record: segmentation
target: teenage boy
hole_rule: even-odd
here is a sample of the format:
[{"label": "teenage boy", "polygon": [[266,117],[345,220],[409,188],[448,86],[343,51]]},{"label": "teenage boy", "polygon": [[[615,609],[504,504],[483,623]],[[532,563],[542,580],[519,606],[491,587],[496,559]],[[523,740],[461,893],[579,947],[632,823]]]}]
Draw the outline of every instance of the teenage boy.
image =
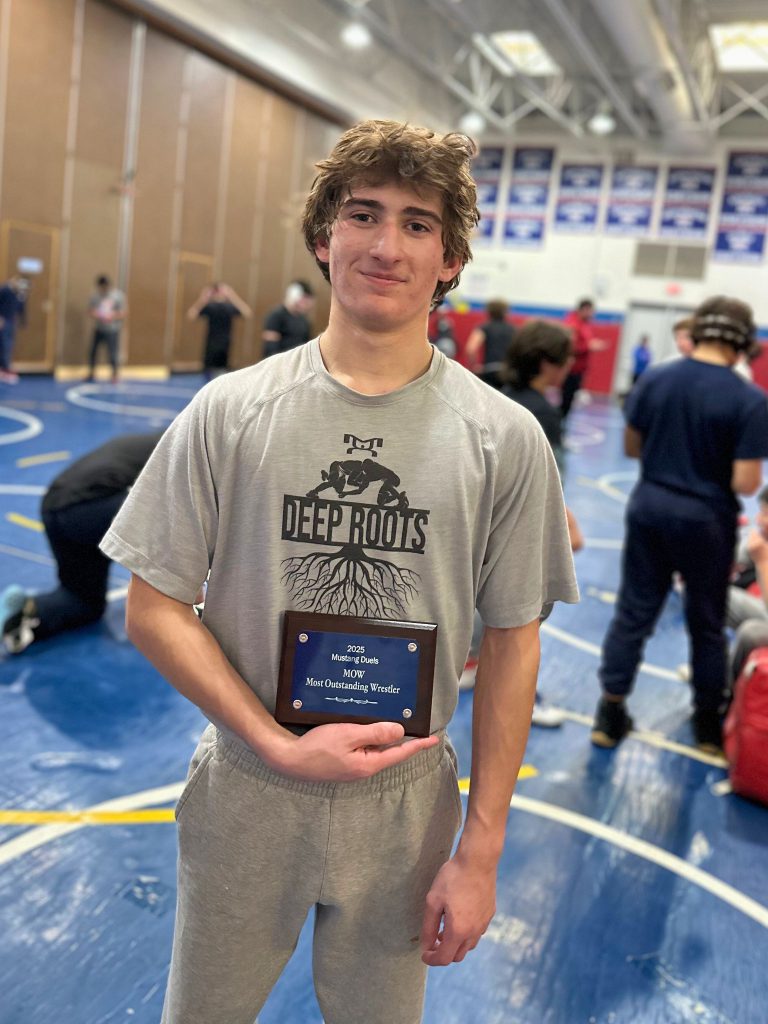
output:
[{"label": "teenage boy", "polygon": [[573,361],[562,384],[561,397],[561,410],[563,422],[565,422],[588,369],[592,351],[604,348],[603,343],[593,337],[591,325],[595,310],[593,301],[585,297],[565,318],[565,326],[572,332],[572,341]]},{"label": "teenage boy", "polygon": [[755,493],[761,481],[762,459],[768,457],[768,406],[765,393],[731,372],[740,352],[751,349],[756,329],[750,307],[734,298],[716,297],[704,302],[695,312],[692,327],[693,355],[647,371],[628,397],[625,407],[625,454],[641,461],[641,477],[628,502],[621,582],[614,615],[604,642],[599,673],[602,692],[591,735],[594,745],[614,748],[633,726],[624,701],[632,689],[645,642],[655,626],[676,571],[685,579],[685,618],[690,638],[694,741],[699,749],[712,753],[722,749],[721,718],[727,685],[727,648],[724,633],[727,589],[732,565],[739,505],[736,495]]},{"label": "teenage boy", "polygon": [[88,382],[94,379],[99,350],[102,346],[106,347],[112,371],[112,383],[118,380],[120,356],[120,336],[127,314],[126,300],[122,291],[113,287],[109,278],[105,275],[99,275],[95,283],[96,287],[89,299],[88,314],[95,324],[90,349]]},{"label": "teenage boy", "polygon": [[[330,320],[321,338],[209,384],[171,426],[103,544],[106,551],[133,571],[126,618],[130,636],[166,677],[210,718],[177,809],[180,847],[177,928],[163,1019],[167,1024],[250,1024],[291,955],[307,913],[315,907],[314,979],[326,1024],[416,1024],[421,1018],[426,967],[459,961],[477,945],[495,910],[495,878],[510,800],[527,737],[539,658],[538,617],[544,603],[578,599],[557,470],[544,435],[531,417],[428,345],[427,313],[457,282],[478,217],[469,139],[385,121],[368,121],[347,131],[320,168],[305,207],[304,236],[331,288]],[[430,737],[403,741],[404,728],[395,722],[326,724],[291,732],[273,718],[284,609],[438,623]],[[481,650],[474,709],[472,791],[462,838],[452,858],[451,849],[461,818],[454,757],[445,737],[470,639],[475,602],[488,625]],[[203,624],[191,606],[210,569]]]}]

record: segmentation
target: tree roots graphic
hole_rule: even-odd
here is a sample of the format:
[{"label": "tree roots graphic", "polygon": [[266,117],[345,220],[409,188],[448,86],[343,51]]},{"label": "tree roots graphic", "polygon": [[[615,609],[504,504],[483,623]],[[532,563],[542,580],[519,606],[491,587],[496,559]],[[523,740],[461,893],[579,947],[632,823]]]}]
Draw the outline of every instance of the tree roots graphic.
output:
[{"label": "tree roots graphic", "polygon": [[342,614],[366,617],[397,618],[404,615],[408,603],[417,593],[418,574],[408,569],[402,569],[385,560],[369,557],[360,546],[346,545],[337,551],[327,554],[316,553],[284,560],[282,581],[287,585],[300,609],[330,614]]}]

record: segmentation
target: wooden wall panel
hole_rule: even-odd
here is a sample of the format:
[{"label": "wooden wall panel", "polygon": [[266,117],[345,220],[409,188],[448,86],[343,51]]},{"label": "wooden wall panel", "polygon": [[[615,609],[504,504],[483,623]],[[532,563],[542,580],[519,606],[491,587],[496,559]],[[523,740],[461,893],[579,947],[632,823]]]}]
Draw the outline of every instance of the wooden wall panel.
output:
[{"label": "wooden wall panel", "polygon": [[[257,297],[257,255],[254,251],[254,232],[258,232],[257,211],[259,196],[263,139],[270,102],[269,94],[261,87],[239,76],[236,86],[232,125],[224,237],[223,259],[220,274],[223,280],[230,284],[249,305],[253,305]],[[257,356],[256,338],[260,338],[261,324],[253,318],[246,323],[236,322],[230,366],[239,367],[252,364]]]},{"label": "wooden wall panel", "polygon": [[[337,129],[313,115],[305,114],[302,136],[299,141],[302,148],[302,155],[299,170],[298,189],[302,206],[317,171],[315,164],[329,154],[340,133]],[[315,333],[320,333],[327,324],[330,305],[330,290],[315,262],[314,257],[305,246],[303,236],[300,235],[294,250],[291,277],[307,280],[315,290],[316,298],[314,308],[310,316]]]},{"label": "wooden wall panel", "polygon": [[126,355],[127,364],[148,365],[165,362],[164,347],[169,298],[169,276],[172,272],[171,261],[173,202],[183,70],[186,52],[183,46],[150,29],[147,34],[142,81],[142,101],[140,115],[128,302],[130,311],[130,332]]},{"label": "wooden wall panel", "polygon": [[74,25],[75,0],[17,0],[11,6],[7,95],[5,118],[5,136],[1,220],[14,219],[58,227],[61,221],[70,73]]},{"label": "wooden wall panel", "polygon": [[200,267],[208,266],[207,280],[213,276],[218,211],[221,205],[220,186],[223,146],[228,144],[224,132],[228,71],[198,53],[189,52],[185,62],[184,80],[187,93],[187,115],[183,133],[184,157],[182,170],[181,219],[178,236],[174,241],[175,265],[172,269],[173,285],[172,368],[189,369],[200,364],[199,325],[189,325],[184,317],[187,307],[200,291],[189,282],[202,283]]},{"label": "wooden wall panel", "polygon": [[[294,160],[294,147],[297,119],[300,115],[298,109],[273,95],[270,102],[271,109],[267,125],[268,144],[263,153],[262,171],[264,178],[258,211],[260,228],[256,244],[259,256],[257,280],[258,286],[253,305],[256,324],[260,327],[268,310],[281,302],[288,282],[286,278],[286,252],[293,250],[295,239],[289,235],[296,232],[296,218],[295,199],[291,194]],[[261,351],[260,336],[258,331],[257,346],[259,356]]]},{"label": "wooden wall panel", "polygon": [[84,363],[90,330],[86,309],[95,276],[103,272],[114,280],[116,272],[120,198],[133,21],[112,8],[90,0],[86,6],[80,87],[68,270],[67,302],[62,353],[63,362],[76,365]]},{"label": "wooden wall panel", "polygon": [[192,52],[188,57],[189,64],[188,75],[190,102],[186,158],[184,173],[184,199],[181,238],[181,249],[213,255],[216,226],[216,218],[224,121],[227,72],[213,61]]},{"label": "wooden wall panel", "polygon": [[[236,324],[232,365],[248,365],[260,356],[262,323],[267,310],[279,303],[290,278],[308,278],[320,293],[314,319],[317,330],[327,321],[327,290],[300,235],[299,218],[316,159],[326,154],[338,130],[273,92],[152,29],[138,30],[136,20],[100,0],[12,0],[0,223],[6,264],[26,246],[47,265],[31,296],[40,307],[16,345],[18,362],[29,368],[49,368],[55,351],[58,365],[83,366],[92,329],[86,306],[96,275],[124,273],[130,313],[122,347],[127,365],[200,366],[204,324],[188,324],[183,317],[200,284],[216,276],[230,283],[255,310],[251,322]],[[133,135],[127,122],[132,109],[137,144],[132,196],[124,193]],[[140,93],[129,96],[132,81],[141,85]]]}]

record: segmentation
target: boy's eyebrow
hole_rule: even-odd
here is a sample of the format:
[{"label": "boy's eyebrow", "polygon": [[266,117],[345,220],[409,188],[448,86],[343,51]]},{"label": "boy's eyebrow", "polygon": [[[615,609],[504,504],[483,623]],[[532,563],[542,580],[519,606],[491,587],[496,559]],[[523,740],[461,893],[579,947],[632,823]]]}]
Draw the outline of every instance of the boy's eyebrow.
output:
[{"label": "boy's eyebrow", "polygon": [[[407,217],[411,217],[415,216],[431,220],[439,226],[442,226],[442,220],[438,214],[431,210],[413,206],[407,206],[400,212]],[[351,196],[342,203],[342,209],[354,205],[361,206],[379,212],[384,211],[384,206],[379,200],[364,198],[359,198]]]}]

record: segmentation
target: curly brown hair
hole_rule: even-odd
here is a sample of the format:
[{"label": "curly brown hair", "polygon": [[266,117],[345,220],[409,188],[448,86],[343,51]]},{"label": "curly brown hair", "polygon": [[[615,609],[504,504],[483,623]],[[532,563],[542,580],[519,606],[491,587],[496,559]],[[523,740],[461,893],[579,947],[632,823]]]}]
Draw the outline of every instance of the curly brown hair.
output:
[{"label": "curly brown hair", "polygon": [[[461,270],[472,257],[470,239],[479,219],[475,184],[470,173],[470,161],[477,151],[473,140],[459,133],[438,134],[428,129],[388,120],[368,120],[356,124],[341,136],[328,158],[317,163],[319,173],[313,183],[305,205],[302,226],[306,246],[314,254],[317,241],[327,241],[341,206],[354,188],[393,182],[405,184],[419,193],[435,192],[441,198],[443,206],[442,238],[445,263],[459,260]],[[439,305],[445,295],[459,283],[460,272],[447,282],[438,282],[432,300],[433,307]],[[330,281],[329,265],[314,256],[326,280]]]}]

